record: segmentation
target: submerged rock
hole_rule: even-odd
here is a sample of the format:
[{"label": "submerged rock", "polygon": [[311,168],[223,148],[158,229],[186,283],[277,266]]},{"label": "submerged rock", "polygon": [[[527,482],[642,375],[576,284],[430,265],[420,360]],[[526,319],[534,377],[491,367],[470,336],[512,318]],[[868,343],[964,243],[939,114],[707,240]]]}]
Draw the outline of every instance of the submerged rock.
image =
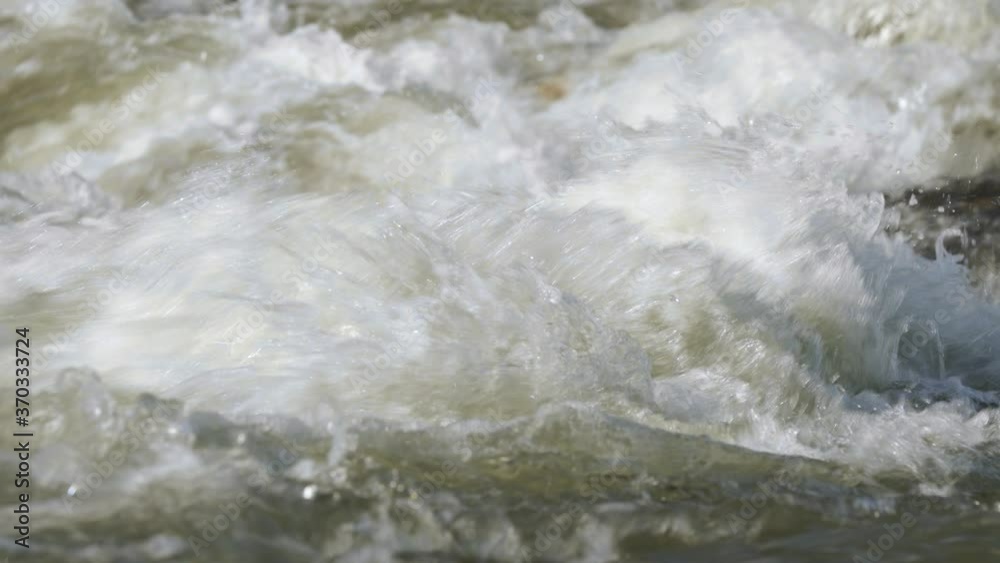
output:
[{"label": "submerged rock", "polygon": [[979,177],[948,180],[936,186],[911,188],[899,196],[887,196],[887,212],[899,219],[887,222],[886,232],[899,234],[908,240],[919,254],[929,259],[941,259],[944,253],[961,256],[960,262],[969,268],[971,283],[993,297],[1000,295],[1000,214],[1000,171]]}]

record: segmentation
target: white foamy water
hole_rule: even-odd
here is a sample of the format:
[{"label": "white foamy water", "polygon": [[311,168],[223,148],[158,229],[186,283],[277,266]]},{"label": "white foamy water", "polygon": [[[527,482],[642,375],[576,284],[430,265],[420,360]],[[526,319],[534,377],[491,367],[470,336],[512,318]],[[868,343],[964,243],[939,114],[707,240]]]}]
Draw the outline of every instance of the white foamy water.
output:
[{"label": "white foamy water", "polygon": [[[5,131],[0,178],[0,307],[7,327],[31,326],[39,447],[38,533],[44,553],[58,559],[87,545],[93,557],[115,553],[130,560],[188,560],[200,503],[223,502],[245,487],[246,471],[274,460],[255,440],[306,436],[309,446],[281,470],[280,485],[254,504],[270,506],[277,527],[317,528],[316,537],[272,532],[254,516],[243,517],[214,544],[217,560],[266,545],[262,560],[390,561],[407,551],[513,560],[533,541],[532,526],[498,500],[466,534],[440,516],[471,509],[477,479],[511,480],[509,499],[539,494],[532,482],[586,465],[575,458],[629,459],[630,474],[663,483],[686,477],[726,496],[726,483],[770,471],[775,459],[809,458],[834,492],[806,485],[789,504],[799,511],[827,493],[843,502],[816,522],[895,512],[903,495],[927,495],[980,505],[997,492],[1000,314],[996,294],[970,284],[967,265],[940,247],[936,261],[922,258],[901,238],[888,236],[884,197],[946,178],[988,174],[1000,158],[1000,8],[995,1],[700,2],[697,8],[565,2],[487,16],[479,5],[455,3],[450,11],[410,1],[397,12],[378,5],[60,2],[46,24],[30,26],[32,3],[5,3],[0,83]],[[635,499],[588,514],[538,559],[612,561],[630,548],[622,540],[645,529],[611,513],[647,510]],[[83,482],[141,414],[149,395],[179,406],[98,487]],[[723,513],[684,509],[667,517],[673,541],[695,546],[731,536]],[[393,519],[398,475],[412,466],[444,471],[432,494],[411,493],[421,525],[407,532]],[[93,546],[115,514],[139,522],[108,548]],[[265,419],[265,439],[239,425]],[[371,501],[366,509],[345,508],[353,494]],[[721,474],[698,474],[698,459]],[[73,511],[62,507],[93,487]],[[874,488],[854,498],[859,481]]]}]

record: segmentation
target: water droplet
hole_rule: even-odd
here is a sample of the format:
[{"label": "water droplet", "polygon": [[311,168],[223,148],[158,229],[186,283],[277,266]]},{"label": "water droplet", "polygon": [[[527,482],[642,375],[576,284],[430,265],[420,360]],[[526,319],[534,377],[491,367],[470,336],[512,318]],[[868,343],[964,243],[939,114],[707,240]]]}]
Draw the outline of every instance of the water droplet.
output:
[{"label": "water droplet", "polygon": [[317,487],[314,485],[309,485],[303,489],[302,495],[303,499],[307,500],[311,500],[315,498]]}]

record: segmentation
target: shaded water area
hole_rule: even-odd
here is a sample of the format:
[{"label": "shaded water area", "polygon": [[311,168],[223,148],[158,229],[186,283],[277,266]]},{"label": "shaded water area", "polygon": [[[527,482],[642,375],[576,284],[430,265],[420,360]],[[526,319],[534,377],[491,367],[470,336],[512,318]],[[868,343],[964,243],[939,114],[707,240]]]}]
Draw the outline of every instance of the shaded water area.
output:
[{"label": "shaded water area", "polygon": [[[13,561],[91,562],[554,561],[977,562],[1000,560],[1000,183],[1000,3],[985,0],[835,1],[566,0],[561,2],[204,0],[0,0],[0,356],[14,351],[17,327],[31,327],[31,549],[19,547],[10,525],[0,532],[0,553]],[[16,438],[0,438],[0,473],[17,473]],[[0,504],[9,517],[21,488],[3,479]],[[13,373],[0,390],[13,398]]]}]

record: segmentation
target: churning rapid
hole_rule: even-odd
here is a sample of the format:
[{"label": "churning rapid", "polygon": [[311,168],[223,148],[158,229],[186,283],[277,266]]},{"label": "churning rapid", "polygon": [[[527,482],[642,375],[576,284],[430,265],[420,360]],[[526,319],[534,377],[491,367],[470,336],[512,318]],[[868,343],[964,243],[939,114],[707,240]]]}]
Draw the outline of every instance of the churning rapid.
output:
[{"label": "churning rapid", "polygon": [[8,523],[17,498],[13,416],[3,424],[3,554],[15,561],[387,562],[392,561],[927,561],[978,562],[1000,559],[1000,271],[990,228],[997,226],[1000,113],[1000,3],[988,0],[674,1],[271,0],[3,0],[0,4],[0,310],[6,397],[13,397],[15,327],[31,330],[31,549],[23,551]]}]

